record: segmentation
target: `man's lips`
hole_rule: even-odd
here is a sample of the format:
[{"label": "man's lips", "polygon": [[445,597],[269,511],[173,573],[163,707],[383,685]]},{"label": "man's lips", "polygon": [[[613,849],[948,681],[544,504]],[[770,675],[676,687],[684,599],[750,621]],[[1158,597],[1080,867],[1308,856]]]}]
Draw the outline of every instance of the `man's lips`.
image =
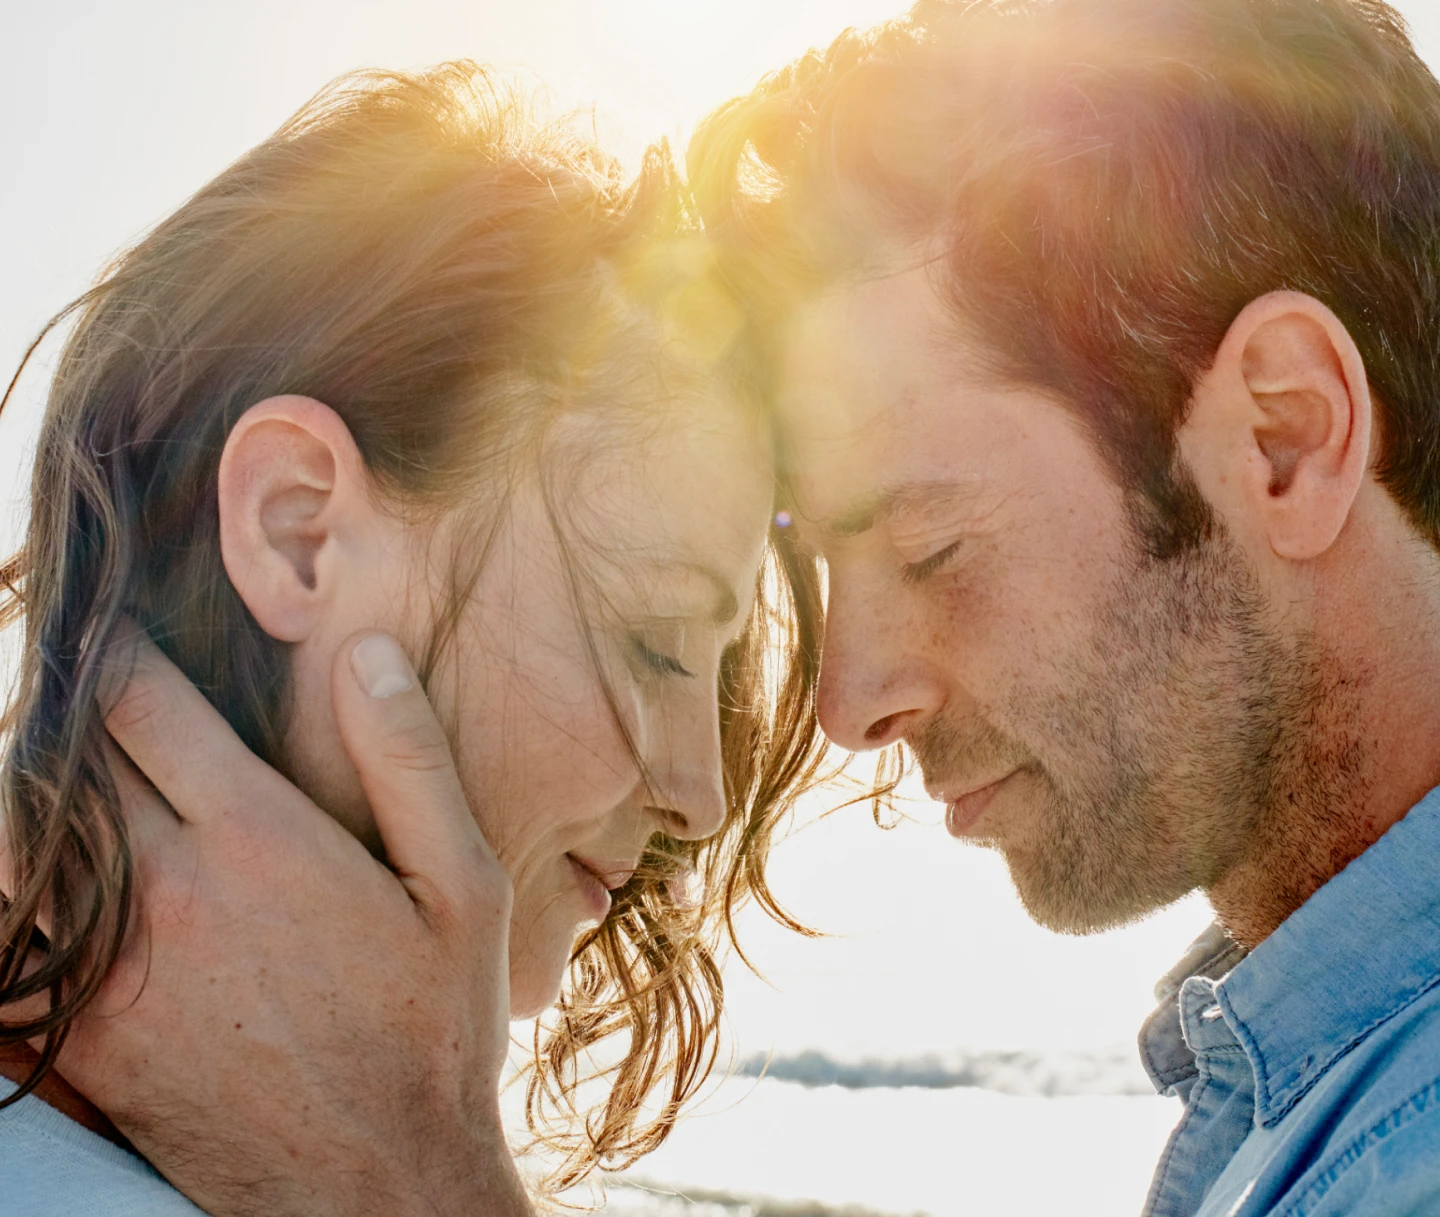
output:
[{"label": "man's lips", "polygon": [[969,836],[995,795],[1019,770],[1014,771],[980,785],[960,786],[947,783],[926,783],[927,794],[936,801],[946,804],[946,829],[956,839]]}]

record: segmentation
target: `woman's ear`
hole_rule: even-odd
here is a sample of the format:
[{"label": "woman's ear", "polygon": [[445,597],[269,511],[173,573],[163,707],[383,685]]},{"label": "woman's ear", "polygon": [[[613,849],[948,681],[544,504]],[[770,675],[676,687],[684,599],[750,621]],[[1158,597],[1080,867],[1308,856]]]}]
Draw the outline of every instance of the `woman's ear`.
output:
[{"label": "woman's ear", "polygon": [[1202,480],[1202,492],[1249,517],[1278,557],[1300,561],[1320,556],[1334,543],[1349,516],[1369,466],[1372,437],[1372,403],[1363,361],[1351,336],[1333,312],[1310,296],[1289,291],[1271,293],[1250,303],[1233,322],[1208,373],[1197,387],[1185,429],[1192,434],[1186,455]]},{"label": "woman's ear", "polygon": [[221,555],[231,582],[262,629],[281,642],[306,641],[346,581],[346,564],[366,548],[363,540],[377,512],[367,492],[368,475],[359,452],[345,424],[331,408],[309,397],[285,396],[266,399],[249,408],[229,434],[219,465],[218,486]]}]

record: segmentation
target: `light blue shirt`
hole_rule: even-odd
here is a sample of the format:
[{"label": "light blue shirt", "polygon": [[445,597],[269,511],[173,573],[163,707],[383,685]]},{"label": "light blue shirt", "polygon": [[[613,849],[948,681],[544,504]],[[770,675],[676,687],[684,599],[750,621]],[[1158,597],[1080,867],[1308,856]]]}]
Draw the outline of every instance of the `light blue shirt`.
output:
[{"label": "light blue shirt", "polygon": [[1185,1099],[1185,1112],[1159,1164],[1145,1217],[1407,1217],[1440,1213],[1440,790],[1435,791],[1317,893],[1248,956],[1213,930],[1199,941],[1162,989],[1171,993],[1141,1033],[1141,1055],[1159,1090]]},{"label": "light blue shirt", "polygon": [[[204,1213],[170,1185],[146,1162],[80,1125],[32,1095],[0,1111],[0,1217],[204,1217]],[[17,1087],[0,1077],[0,1097],[11,1095]]]}]

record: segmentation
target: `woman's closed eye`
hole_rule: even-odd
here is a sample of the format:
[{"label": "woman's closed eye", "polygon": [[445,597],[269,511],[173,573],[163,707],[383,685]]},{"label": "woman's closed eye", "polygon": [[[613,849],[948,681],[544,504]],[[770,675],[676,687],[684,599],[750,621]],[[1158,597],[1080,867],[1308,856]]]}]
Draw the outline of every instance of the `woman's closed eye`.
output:
[{"label": "woman's closed eye", "polygon": [[668,628],[658,630],[633,632],[630,637],[633,650],[645,674],[655,676],[674,676],[693,678],[695,673],[683,665],[677,654],[684,651],[684,629]]},{"label": "woman's closed eye", "polygon": [[651,672],[660,675],[670,675],[692,677],[696,674],[687,669],[674,657],[655,650],[645,644],[638,636],[633,640],[642,661]]}]

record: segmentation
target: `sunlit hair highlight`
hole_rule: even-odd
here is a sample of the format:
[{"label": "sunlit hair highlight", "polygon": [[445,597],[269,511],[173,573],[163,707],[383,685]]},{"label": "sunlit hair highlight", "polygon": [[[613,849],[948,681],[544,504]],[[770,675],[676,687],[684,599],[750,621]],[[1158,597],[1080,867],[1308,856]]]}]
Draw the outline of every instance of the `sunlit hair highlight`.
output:
[{"label": "sunlit hair highlight", "polygon": [[919,0],[907,15],[868,31],[852,30],[767,77],[749,94],[721,107],[700,126],[687,156],[689,181],[708,232],[749,310],[751,341],[772,363],[794,301],[829,287],[925,263],[968,345],[997,378],[1045,392],[1074,414],[1114,473],[1147,548],[1161,559],[1188,551],[1212,533],[1213,517],[1178,458],[1176,433],[1228,327],[1249,301],[1283,288],[1315,296],[1344,322],[1363,355],[1380,419],[1379,474],[1422,537],[1440,546],[1440,366],[1432,354],[1440,322],[1440,86],[1412,47],[1403,18],[1382,0]]},{"label": "sunlit hair highlight", "polygon": [[[102,654],[123,614],[135,619],[207,696],[254,751],[281,766],[287,718],[288,649],[260,630],[227,578],[219,550],[216,468],[230,428],[251,404],[279,393],[307,394],[332,406],[348,426],[380,494],[418,517],[463,506],[473,509],[478,556],[518,463],[541,450],[547,424],[570,408],[600,409],[624,395],[628,368],[672,359],[746,408],[747,364],[714,284],[664,149],[653,150],[636,182],[570,123],[548,124],[485,68],[454,62],[420,74],[365,72],[338,81],[115,260],[99,282],[47,327],[73,324],[52,383],[32,481],[31,517],[23,548],[0,567],[0,620],[23,633],[20,678],[4,718],[3,794],[12,890],[0,914],[0,1046],[44,1039],[40,1067],[9,1103],[28,1092],[54,1061],[72,1021],[94,997],[128,929],[133,865],[123,818],[102,751],[105,730],[96,702]],[[814,778],[820,753],[813,693],[818,652],[815,580],[772,556],[746,632],[724,657],[720,692],[728,813],[720,834],[705,842],[660,842],[603,925],[578,945],[553,1029],[536,1037],[531,1126],[561,1157],[555,1185],[575,1183],[597,1165],[621,1166],[660,1143],[714,1061],[723,996],[717,957],[733,934],[733,910],[751,896],[785,922],[764,881],[767,849],[792,796]],[[605,1101],[589,1110],[575,1101],[582,1057],[613,1036],[620,1039]],[[453,602],[438,607],[420,675],[430,679],[480,558],[455,565]],[[693,870],[701,882],[696,903],[681,898],[678,877]],[[16,1018],[14,1010],[39,996],[49,1009]]]}]

